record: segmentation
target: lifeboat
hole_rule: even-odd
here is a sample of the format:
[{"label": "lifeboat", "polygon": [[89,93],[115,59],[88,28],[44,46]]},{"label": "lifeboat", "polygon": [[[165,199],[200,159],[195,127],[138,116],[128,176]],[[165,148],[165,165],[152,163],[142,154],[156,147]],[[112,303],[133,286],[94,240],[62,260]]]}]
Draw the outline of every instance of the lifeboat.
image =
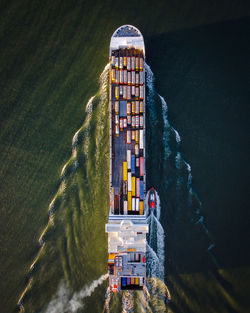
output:
[{"label": "lifeboat", "polygon": [[155,208],[157,203],[156,196],[156,192],[154,188],[152,187],[149,191],[149,196],[148,201],[149,209],[153,209]]}]

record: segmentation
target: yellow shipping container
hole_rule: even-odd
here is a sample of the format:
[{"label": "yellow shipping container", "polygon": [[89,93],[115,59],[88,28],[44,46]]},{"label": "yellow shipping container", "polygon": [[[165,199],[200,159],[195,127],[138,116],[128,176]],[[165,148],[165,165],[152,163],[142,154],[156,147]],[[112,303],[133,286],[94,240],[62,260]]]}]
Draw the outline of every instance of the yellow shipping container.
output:
[{"label": "yellow shipping container", "polygon": [[135,279],[135,284],[138,285],[139,283],[139,278],[137,276]]},{"label": "yellow shipping container", "polygon": [[143,201],[140,201],[140,215],[143,215],[143,207],[144,205]]},{"label": "yellow shipping container", "polygon": [[131,211],[132,209],[132,196],[131,191],[128,191],[128,211]]},{"label": "yellow shipping container", "polygon": [[127,162],[125,162],[127,161],[123,162],[123,180],[126,181],[127,181]]},{"label": "yellow shipping container", "polygon": [[136,192],[136,179],[133,175],[132,180],[132,196],[135,196]]}]

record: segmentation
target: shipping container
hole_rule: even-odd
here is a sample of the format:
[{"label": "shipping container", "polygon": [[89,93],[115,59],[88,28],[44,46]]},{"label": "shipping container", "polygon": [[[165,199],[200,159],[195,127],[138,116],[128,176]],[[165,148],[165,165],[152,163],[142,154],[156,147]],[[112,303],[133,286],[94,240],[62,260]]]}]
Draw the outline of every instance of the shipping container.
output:
[{"label": "shipping container", "polygon": [[142,99],[144,98],[144,92],[143,94],[144,91],[143,86],[139,86],[140,94],[139,96],[141,100]]},{"label": "shipping container", "polygon": [[139,278],[137,276],[135,279],[135,285],[139,285]]},{"label": "shipping container", "polygon": [[143,72],[140,72],[139,75],[140,79],[139,77],[140,85],[143,85],[144,81],[143,80]]},{"label": "shipping container", "polygon": [[[115,113],[118,114],[119,114],[119,101],[115,101]],[[117,86],[117,88],[118,88],[118,87]]]},{"label": "shipping container", "polygon": [[127,277],[127,285],[131,285],[131,278],[129,277]]},{"label": "shipping container", "polygon": [[139,98],[139,87],[135,87],[135,97]]},{"label": "shipping container", "polygon": [[140,123],[140,128],[143,128],[144,120],[143,116],[141,114],[140,118],[140,122],[139,125]]},{"label": "shipping container", "polygon": [[127,118],[124,118],[123,121],[123,128],[127,128]]},{"label": "shipping container", "polygon": [[135,197],[136,193],[136,179],[133,175],[132,177],[132,197]]},{"label": "shipping container", "polygon": [[131,192],[132,190],[132,179],[131,172],[127,172],[128,186],[128,192]]},{"label": "shipping container", "polygon": [[120,80],[120,84],[123,84],[123,70],[120,70],[119,73]]},{"label": "shipping container", "polygon": [[136,198],[136,211],[139,212],[139,200],[140,202],[139,198]]},{"label": "shipping container", "polygon": [[143,113],[143,101],[140,101],[140,113]]},{"label": "shipping container", "polygon": [[136,117],[134,116],[132,116],[132,128],[135,128],[136,124]]},{"label": "shipping container", "polygon": [[135,155],[131,155],[131,171],[134,175],[135,171]]},{"label": "shipping container", "polygon": [[135,133],[135,140],[138,145],[139,139],[139,130],[136,130]]},{"label": "shipping container", "polygon": [[131,87],[131,96],[135,96],[135,86],[133,84]]},{"label": "shipping container", "polygon": [[126,138],[127,144],[131,144],[131,130],[127,130]]},{"label": "shipping container", "polygon": [[123,58],[123,63],[124,67],[127,67],[127,57],[125,53],[125,56]]},{"label": "shipping container", "polygon": [[115,133],[118,138],[119,135],[119,126],[117,123],[115,126]]},{"label": "shipping container", "polygon": [[123,83],[126,84],[127,84],[127,70],[124,70],[123,73]]},{"label": "shipping container", "polygon": [[127,81],[128,85],[131,85],[131,72],[128,72],[127,75]]},{"label": "shipping container", "polygon": [[115,98],[118,99],[119,99],[119,88],[117,85],[115,88]]},{"label": "shipping container", "polygon": [[116,70],[116,75],[115,73],[116,77],[115,81],[118,85],[119,83],[119,78],[120,78],[119,74],[119,70]]},{"label": "shipping container", "polygon": [[131,277],[131,285],[134,285],[134,277]]},{"label": "shipping container", "polygon": [[119,63],[119,68],[122,69],[123,69],[123,58],[121,55],[120,57],[119,60],[120,58]]},{"label": "shipping container", "polygon": [[121,283],[122,287],[125,287],[127,284],[127,278],[126,277],[122,277],[121,279]]},{"label": "shipping container", "polygon": [[[127,181],[123,181],[123,195],[126,196],[127,194]],[[127,175],[127,174],[126,173],[126,175]]]},{"label": "shipping container", "polygon": [[144,174],[144,157],[140,157],[140,176],[143,176]]},{"label": "shipping container", "polygon": [[130,170],[131,170],[131,150],[127,150],[127,169]]},{"label": "shipping container", "polygon": [[131,69],[131,57],[128,56],[127,59],[127,70],[130,71]]},{"label": "shipping container", "polygon": [[120,129],[122,132],[123,128],[123,118],[120,118]]},{"label": "shipping container", "polygon": [[135,76],[135,82],[138,86],[139,82],[139,73],[136,73]]},{"label": "shipping container", "polygon": [[124,85],[123,88],[123,99],[127,99],[127,86]]},{"label": "shipping container", "polygon": [[115,56],[111,56],[111,65],[114,66],[115,66]]},{"label": "shipping container", "polygon": [[128,204],[127,200],[124,200],[124,215],[127,215],[128,213]]},{"label": "shipping container", "polygon": [[136,204],[135,199],[136,198],[132,197],[132,211],[136,211]]},{"label": "shipping container", "polygon": [[112,69],[111,74],[111,79],[114,84],[116,80],[115,74],[116,76],[116,72],[115,69]]},{"label": "shipping container", "polygon": [[127,86],[127,99],[131,99],[131,86]]},{"label": "shipping container", "polygon": [[143,71],[143,66],[144,62],[142,57],[140,57],[140,70]]},{"label": "shipping container", "polygon": [[133,70],[131,74],[132,78],[132,85],[135,85],[135,73]]},{"label": "shipping container", "polygon": [[135,69],[135,58],[133,55],[131,58],[131,68],[133,72]]},{"label": "shipping container", "polygon": [[144,148],[143,131],[143,129],[140,129],[139,133],[140,131],[140,135],[139,138],[140,136],[139,141],[139,148],[142,149]]},{"label": "shipping container", "polygon": [[142,286],[143,286],[143,277],[139,277],[139,285]]},{"label": "shipping container", "polygon": [[127,181],[127,162],[125,162],[127,161],[123,162],[123,180],[126,181]]},{"label": "shipping container", "polygon": [[119,124],[119,115],[115,115],[115,124]]},{"label": "shipping container", "polygon": [[121,98],[123,94],[123,86],[120,85],[119,88],[119,94]]},{"label": "shipping container", "polygon": [[132,133],[131,137],[133,137],[130,139],[135,140],[135,130],[132,130],[131,135]]},{"label": "shipping container", "polygon": [[[136,115],[135,118],[135,127],[138,128],[139,128],[139,115]],[[138,135],[138,137],[139,137],[139,136]],[[139,139],[138,138],[138,140],[139,140]]]},{"label": "shipping container", "polygon": [[131,113],[131,102],[127,102],[127,115],[130,115]]},{"label": "shipping container", "polygon": [[119,67],[119,58],[117,57],[115,57],[115,68],[118,69]]},{"label": "shipping container", "polygon": [[135,68],[137,72],[139,69],[139,57],[136,57],[135,60]]},{"label": "shipping container", "polygon": [[140,181],[140,199],[143,200],[144,196],[144,191],[143,188],[144,190],[143,185],[143,181]]},{"label": "shipping container", "polygon": [[135,114],[139,114],[139,101],[135,101]]},{"label": "shipping container", "polygon": [[131,115],[128,115],[127,118],[127,124],[130,125],[131,125]]},{"label": "shipping container", "polygon": [[139,214],[142,215],[144,214],[143,208],[144,204],[144,202],[142,201],[140,201],[140,210]]},{"label": "shipping container", "polygon": [[132,101],[132,114],[135,114],[135,108],[136,106],[135,101]]},{"label": "shipping container", "polygon": [[135,155],[138,156],[139,154],[139,145],[137,144],[135,144]]},{"label": "shipping container", "polygon": [[136,161],[136,167],[139,167],[139,158],[137,156]]},{"label": "shipping container", "polygon": [[139,199],[140,195],[140,178],[136,178],[136,197],[138,197]]},{"label": "shipping container", "polygon": [[131,191],[128,191],[128,211],[131,211],[132,209],[132,196]]}]

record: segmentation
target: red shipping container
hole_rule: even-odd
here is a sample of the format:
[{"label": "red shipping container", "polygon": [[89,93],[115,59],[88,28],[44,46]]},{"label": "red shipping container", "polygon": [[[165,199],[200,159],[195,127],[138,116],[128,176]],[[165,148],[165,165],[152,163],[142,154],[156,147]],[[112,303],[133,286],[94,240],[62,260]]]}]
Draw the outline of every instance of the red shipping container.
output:
[{"label": "red shipping container", "polygon": [[144,174],[144,157],[140,157],[140,176],[143,176]]}]

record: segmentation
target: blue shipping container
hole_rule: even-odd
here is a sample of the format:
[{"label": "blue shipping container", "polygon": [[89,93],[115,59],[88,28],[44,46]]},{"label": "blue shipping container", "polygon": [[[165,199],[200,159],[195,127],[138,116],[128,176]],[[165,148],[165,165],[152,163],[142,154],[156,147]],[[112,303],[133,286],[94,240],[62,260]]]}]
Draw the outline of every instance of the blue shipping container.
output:
[{"label": "blue shipping container", "polygon": [[122,286],[125,287],[126,285],[126,281],[127,281],[126,277],[123,277],[121,278],[122,282]]},{"label": "blue shipping container", "polygon": [[143,181],[140,181],[140,199],[143,200],[144,193],[143,192]]},{"label": "blue shipping container", "polygon": [[135,171],[135,155],[132,155],[131,158],[131,171],[134,175]]}]

